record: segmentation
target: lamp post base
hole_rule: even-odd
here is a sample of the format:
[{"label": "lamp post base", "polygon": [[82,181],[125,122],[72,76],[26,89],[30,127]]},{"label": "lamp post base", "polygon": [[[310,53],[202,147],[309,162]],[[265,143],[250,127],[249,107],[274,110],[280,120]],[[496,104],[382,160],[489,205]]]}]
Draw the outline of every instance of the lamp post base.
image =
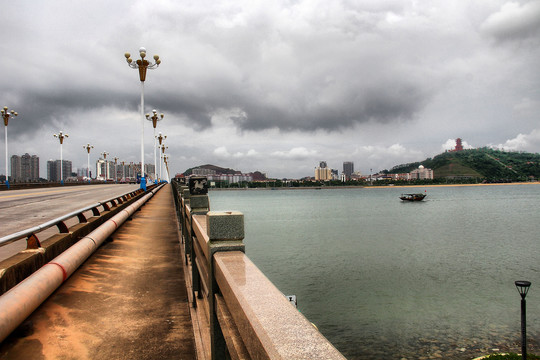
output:
[{"label": "lamp post base", "polygon": [[143,189],[141,190],[146,191],[146,178],[142,177],[140,180],[140,189]]}]

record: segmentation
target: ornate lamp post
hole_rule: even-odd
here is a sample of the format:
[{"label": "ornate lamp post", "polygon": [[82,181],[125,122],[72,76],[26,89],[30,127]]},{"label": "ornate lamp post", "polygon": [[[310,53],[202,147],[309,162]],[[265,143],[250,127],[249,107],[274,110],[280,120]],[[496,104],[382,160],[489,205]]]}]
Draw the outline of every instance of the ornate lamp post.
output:
[{"label": "ornate lamp post", "polygon": [[89,143],[85,146],[82,147],[87,150],[87,174],[88,182],[90,182],[89,167],[90,169],[90,150],[95,147],[94,146],[89,144]]},{"label": "ornate lamp post", "polygon": [[168,146],[164,146],[166,145],[164,144],[161,145],[161,150],[160,163],[161,165],[161,158],[163,158],[164,160],[165,150],[168,149]]},{"label": "ornate lamp post", "polygon": [[112,158],[114,159],[114,178],[116,184],[117,182],[117,162],[119,158],[117,157]]},{"label": "ornate lamp post", "polygon": [[105,181],[107,181],[108,169],[108,164],[106,158],[108,154],[109,156],[109,153],[105,151],[99,154],[102,155],[104,159],[105,163]]},{"label": "ornate lamp post", "polygon": [[526,302],[525,298],[528,292],[532,282],[526,281],[515,281],[515,285],[518,291],[521,296],[521,320],[522,342],[522,360],[526,360],[527,356],[526,339]]},{"label": "ornate lamp post", "polygon": [[[162,135],[161,131],[160,133],[159,131],[159,136],[155,137],[159,142],[159,147],[161,148],[163,142],[167,137],[166,135]],[[162,170],[161,163],[162,165],[161,157],[160,155],[160,170],[159,174],[160,180],[162,177]]]},{"label": "ornate lamp post", "polygon": [[5,183],[8,190],[9,188],[9,182],[8,161],[8,151],[7,132],[7,128],[10,116],[11,117],[19,116],[18,115],[18,113],[13,110],[9,111],[7,106],[6,106],[1,110],[0,111],[1,115],[4,121],[5,129],[5,161],[6,175],[5,173],[6,178]]},{"label": "ornate lamp post", "polygon": [[165,168],[167,176],[167,179],[169,179],[169,175],[168,160],[169,159],[168,155],[165,154],[164,153],[163,158],[165,164]]},{"label": "ornate lamp post", "polygon": [[63,185],[64,184],[63,179],[63,154],[62,147],[64,139],[65,138],[69,137],[68,134],[65,134],[61,131],[60,130],[58,134],[53,134],[53,136],[59,139],[60,143],[60,169],[61,185]]},{"label": "ornate lamp post", "polygon": [[161,113],[159,117],[158,115],[156,109],[152,110],[153,115],[151,117],[150,114],[146,114],[146,118],[147,120],[151,120],[153,125],[154,148],[154,163],[155,167],[154,172],[155,183],[157,183],[157,178],[155,173],[156,171],[156,136],[155,132],[156,130],[157,122],[163,119],[165,114]]},{"label": "ornate lamp post", "polygon": [[130,53],[125,53],[126,60],[128,64],[131,68],[139,70],[139,74],[141,85],[141,129],[141,180],[140,187],[146,192],[146,182],[144,172],[144,121],[145,117],[144,112],[144,82],[146,78],[146,73],[147,69],[155,69],[160,65],[161,61],[158,55],[154,55],[154,63],[151,63],[147,60],[145,60],[146,54],[146,50],[143,46],[139,49],[139,53],[141,58],[133,62]]}]

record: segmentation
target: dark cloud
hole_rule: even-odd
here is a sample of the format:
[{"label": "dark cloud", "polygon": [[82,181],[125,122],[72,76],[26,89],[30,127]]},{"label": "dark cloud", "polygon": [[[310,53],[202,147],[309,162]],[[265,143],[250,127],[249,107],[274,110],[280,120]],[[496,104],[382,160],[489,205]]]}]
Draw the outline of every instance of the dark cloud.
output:
[{"label": "dark cloud", "polygon": [[[22,114],[10,127],[10,135],[17,139],[42,138],[43,131],[71,130],[78,147],[89,141],[108,151],[132,151],[131,157],[137,160],[140,90],[137,71],[129,68],[123,55],[126,51],[136,56],[139,46],[146,46],[149,55],[159,54],[163,62],[157,70],[149,72],[145,86],[145,113],[154,108],[166,116],[159,129],[190,138],[178,157],[196,162],[204,152],[204,162],[212,162],[213,149],[223,148],[231,155],[250,152],[255,163],[270,153],[287,154],[296,148],[311,156],[325,156],[347,137],[339,156],[349,155],[352,142],[373,145],[359,155],[380,158],[369,152],[387,154],[384,149],[400,150],[392,152],[416,157],[419,152],[403,148],[425,142],[438,145],[448,138],[472,134],[489,137],[493,144],[515,138],[517,131],[527,135],[536,126],[540,100],[537,90],[540,77],[538,42],[540,38],[540,1],[452,2],[383,0],[303,1],[213,0],[162,2],[99,0],[81,3],[65,0],[53,0],[49,3],[21,0],[3,3],[4,70],[0,84],[0,101]],[[327,138],[321,148],[311,148],[314,137],[323,133]],[[111,142],[106,133],[123,133]],[[515,51],[514,43],[531,45]],[[430,136],[418,137],[419,130]],[[120,147],[119,140],[130,143]]]}]

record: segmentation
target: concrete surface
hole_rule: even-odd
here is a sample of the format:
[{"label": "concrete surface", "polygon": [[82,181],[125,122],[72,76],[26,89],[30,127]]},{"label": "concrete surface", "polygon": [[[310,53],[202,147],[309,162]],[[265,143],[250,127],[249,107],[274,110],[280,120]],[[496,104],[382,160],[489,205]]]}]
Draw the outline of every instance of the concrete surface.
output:
[{"label": "concrete surface", "polygon": [[167,185],[113,235],[112,242],[107,242],[39,308],[9,337],[0,346],[0,359],[195,359],[195,347],[180,253],[180,247],[170,184]]},{"label": "concrete surface", "polygon": [[[5,191],[0,193],[0,237],[36,226],[89,205],[137,190],[140,186],[131,184],[105,184],[103,185],[87,185],[44,188]],[[26,248],[26,240],[21,240],[0,248],[0,261]],[[56,228],[45,234],[49,236],[56,232]]]}]

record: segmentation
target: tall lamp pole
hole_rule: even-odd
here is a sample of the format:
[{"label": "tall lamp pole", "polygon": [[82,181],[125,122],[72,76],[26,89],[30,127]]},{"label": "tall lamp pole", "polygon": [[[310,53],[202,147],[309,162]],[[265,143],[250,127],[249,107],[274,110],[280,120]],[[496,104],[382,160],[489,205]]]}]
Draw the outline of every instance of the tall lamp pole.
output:
[{"label": "tall lamp pole", "polygon": [[6,178],[5,183],[8,190],[9,188],[9,182],[8,161],[8,147],[7,128],[10,116],[11,117],[19,116],[18,115],[18,113],[13,110],[9,111],[7,106],[6,106],[1,110],[0,111],[1,115],[4,121],[5,129],[5,161],[6,175],[5,173]]},{"label": "tall lamp pole", "polygon": [[161,113],[159,117],[155,108],[152,112],[153,114],[151,117],[150,114],[146,114],[146,119],[152,121],[153,128],[154,146],[154,178],[156,185],[157,183],[156,170],[156,134],[155,135],[156,130],[157,122],[163,119],[165,114]]},{"label": "tall lamp pole", "polygon": [[161,61],[158,55],[154,55],[154,63],[151,63],[147,60],[145,60],[146,54],[146,50],[143,46],[138,50],[141,58],[133,62],[130,53],[125,53],[126,61],[130,67],[139,70],[139,74],[141,85],[141,153],[141,179],[140,188],[146,191],[146,182],[144,172],[144,121],[145,117],[144,112],[144,82],[146,78],[146,73],[147,69],[155,69],[160,65]]},{"label": "tall lamp pole", "polygon": [[112,158],[114,159],[114,178],[116,184],[117,182],[117,162],[119,158],[117,157]]},{"label": "tall lamp pole", "polygon": [[164,154],[163,157],[163,159],[165,164],[165,168],[167,176],[167,179],[169,179],[169,175],[168,158],[169,158],[168,155]]},{"label": "tall lamp pole", "polygon": [[87,143],[87,145],[82,147],[87,150],[87,177],[89,183],[90,181],[90,176],[89,172],[90,166],[90,150],[95,147],[94,146]]},{"label": "tall lamp pole", "polygon": [[[160,133],[159,131],[159,136],[157,136],[157,140],[159,141],[159,147],[161,148],[163,142],[167,137],[166,135],[162,135],[161,131]],[[162,166],[161,155],[160,158],[160,170],[159,174],[161,180],[162,177]]]},{"label": "tall lamp pole", "polygon": [[161,150],[160,163],[161,165],[161,159],[162,157],[165,161],[164,157],[165,155],[165,150],[168,149],[168,146],[165,146],[164,142],[161,146]]},{"label": "tall lamp pole", "polygon": [[526,281],[515,281],[515,285],[521,297],[521,321],[522,343],[522,360],[526,360],[527,356],[526,339],[526,302],[525,298],[528,292],[532,282]]},{"label": "tall lamp pole", "polygon": [[105,151],[99,154],[102,155],[104,159],[105,163],[105,181],[107,181],[108,169],[108,164],[106,158],[108,154],[109,156],[109,153]]},{"label": "tall lamp pole", "polygon": [[59,139],[60,143],[60,171],[61,185],[64,185],[63,178],[63,152],[62,147],[64,139],[65,138],[69,137],[68,134],[65,134],[61,131],[60,130],[58,134],[53,134],[53,136]]}]

